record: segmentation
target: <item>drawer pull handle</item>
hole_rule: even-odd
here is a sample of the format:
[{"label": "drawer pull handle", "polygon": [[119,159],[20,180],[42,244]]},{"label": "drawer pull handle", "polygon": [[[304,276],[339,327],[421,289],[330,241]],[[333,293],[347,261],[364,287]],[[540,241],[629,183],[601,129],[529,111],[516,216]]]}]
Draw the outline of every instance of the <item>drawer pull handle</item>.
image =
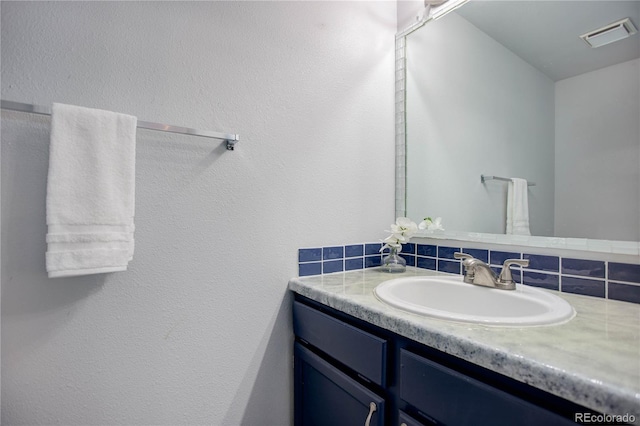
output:
[{"label": "drawer pull handle", "polygon": [[365,422],[365,426],[370,426],[370,422],[374,412],[377,410],[377,405],[373,402],[371,402],[369,408],[370,406],[370,409],[367,417]]}]

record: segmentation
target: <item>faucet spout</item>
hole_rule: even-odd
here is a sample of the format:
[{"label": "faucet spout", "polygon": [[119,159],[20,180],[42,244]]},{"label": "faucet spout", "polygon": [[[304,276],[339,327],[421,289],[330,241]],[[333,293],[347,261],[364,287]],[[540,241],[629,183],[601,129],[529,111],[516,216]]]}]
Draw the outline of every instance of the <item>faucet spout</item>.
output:
[{"label": "faucet spout", "polygon": [[515,265],[524,266],[526,267],[530,264],[528,260],[514,259],[509,259],[505,261],[500,275],[496,274],[490,266],[478,259],[474,258],[468,254],[455,252],[454,258],[462,260],[462,264],[465,269],[464,282],[477,285],[507,290],[514,290],[516,287],[511,273],[510,266]]}]

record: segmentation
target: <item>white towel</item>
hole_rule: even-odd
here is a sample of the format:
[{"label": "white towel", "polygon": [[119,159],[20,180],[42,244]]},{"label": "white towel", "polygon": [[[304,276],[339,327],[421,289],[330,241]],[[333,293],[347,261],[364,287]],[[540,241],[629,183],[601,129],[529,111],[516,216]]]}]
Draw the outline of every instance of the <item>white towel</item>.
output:
[{"label": "white towel", "polygon": [[512,178],[508,184],[507,207],[506,234],[521,235],[530,235],[529,224],[528,195],[528,184],[525,179],[517,178]]},{"label": "white towel", "polygon": [[106,111],[53,103],[51,123],[50,150],[46,205],[46,216],[48,228],[47,241],[46,266],[49,278],[92,274],[126,270],[133,253],[135,182],[135,145],[137,117]]}]

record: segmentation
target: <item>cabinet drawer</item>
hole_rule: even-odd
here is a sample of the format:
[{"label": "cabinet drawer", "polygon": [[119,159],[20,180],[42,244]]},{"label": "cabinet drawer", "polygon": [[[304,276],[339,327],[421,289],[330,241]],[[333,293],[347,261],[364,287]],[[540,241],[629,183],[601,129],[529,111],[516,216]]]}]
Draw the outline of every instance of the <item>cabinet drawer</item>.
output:
[{"label": "cabinet drawer", "polygon": [[462,425],[485,424],[510,426],[514,424],[532,426],[545,425],[575,425],[572,421],[512,395],[405,350],[401,350],[400,397],[406,402],[438,422],[454,425]]},{"label": "cabinet drawer", "polygon": [[363,331],[310,307],[296,301],[293,307],[293,325],[295,335],[352,369],[370,381],[383,387],[385,386],[386,376],[385,372],[387,347],[387,341]]},{"label": "cabinet drawer", "polygon": [[358,425],[383,426],[385,415],[385,404],[384,399],[343,373],[335,367],[298,343],[294,344],[295,363],[295,406],[294,410],[295,426],[354,426]]}]

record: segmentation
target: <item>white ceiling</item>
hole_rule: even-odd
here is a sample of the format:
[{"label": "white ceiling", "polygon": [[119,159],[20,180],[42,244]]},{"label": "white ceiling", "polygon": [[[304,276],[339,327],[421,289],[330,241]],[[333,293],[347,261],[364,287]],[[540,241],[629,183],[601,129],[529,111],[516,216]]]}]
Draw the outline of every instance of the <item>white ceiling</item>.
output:
[{"label": "white ceiling", "polygon": [[510,1],[492,0],[472,0],[456,11],[456,12],[526,61],[556,81],[640,57],[640,32],[626,39],[595,49],[589,46],[578,36],[629,16],[636,27],[640,29],[640,0],[609,0],[591,1],[569,0],[514,0]]}]

